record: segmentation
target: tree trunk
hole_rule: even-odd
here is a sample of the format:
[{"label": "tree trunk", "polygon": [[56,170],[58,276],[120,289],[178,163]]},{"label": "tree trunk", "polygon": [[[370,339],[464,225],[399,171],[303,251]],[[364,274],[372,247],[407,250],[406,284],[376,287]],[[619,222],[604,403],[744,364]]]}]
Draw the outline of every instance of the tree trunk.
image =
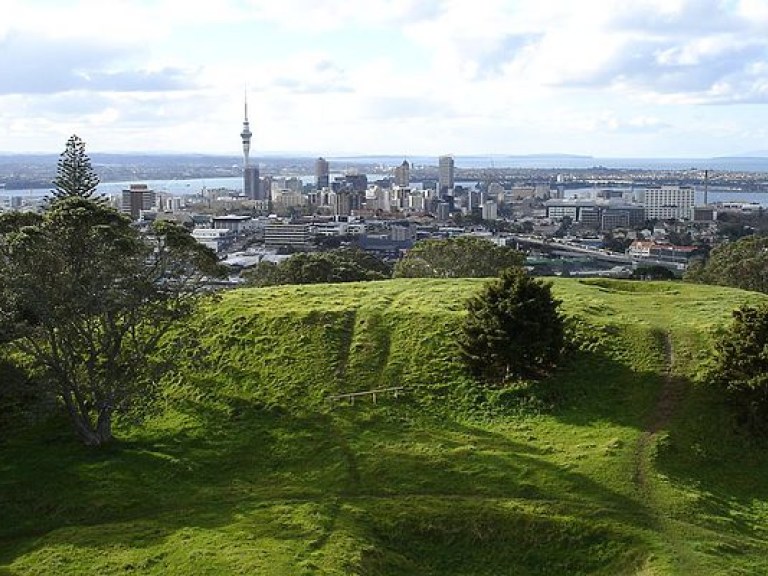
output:
[{"label": "tree trunk", "polygon": [[94,426],[88,415],[77,412],[70,411],[71,420],[77,436],[82,443],[87,446],[96,447],[102,446],[111,442],[113,438],[112,433],[112,425],[111,421],[112,411],[109,409],[102,409],[99,414],[96,425]]},{"label": "tree trunk", "polygon": [[109,444],[113,439],[112,432],[112,410],[109,408],[104,408],[100,411],[97,423],[96,432],[99,439],[99,445]]}]

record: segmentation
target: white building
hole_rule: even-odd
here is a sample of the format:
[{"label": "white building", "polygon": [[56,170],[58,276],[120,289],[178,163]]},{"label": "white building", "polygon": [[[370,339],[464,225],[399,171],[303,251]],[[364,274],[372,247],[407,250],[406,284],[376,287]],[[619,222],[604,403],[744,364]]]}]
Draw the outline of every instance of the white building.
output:
[{"label": "white building", "polygon": [[492,199],[499,203],[504,203],[506,200],[505,195],[506,191],[502,184],[497,182],[493,182],[488,185],[487,195],[488,199]]},{"label": "white building", "polygon": [[391,207],[390,198],[390,194],[391,190],[387,188],[382,188],[378,185],[374,185],[367,188],[365,195],[365,202],[366,208],[373,211],[380,210],[385,212],[389,212]]},{"label": "white building", "polygon": [[426,211],[426,201],[424,195],[422,191],[411,191],[408,196],[408,209],[412,211],[421,213]]},{"label": "white building", "polygon": [[307,199],[302,192],[286,188],[277,190],[273,186],[272,197],[273,202],[276,206],[285,209],[302,207],[307,204]]},{"label": "white building", "polygon": [[410,187],[404,187],[396,186],[390,189],[390,206],[393,211],[403,210],[409,207],[409,197],[411,193]]},{"label": "white building", "polygon": [[497,203],[493,200],[488,200],[483,203],[481,208],[482,212],[482,220],[498,220],[498,210]]},{"label": "white building", "polygon": [[673,220],[689,220],[693,218],[694,198],[694,187],[665,185],[661,186],[646,187],[643,194],[643,203],[646,219]]},{"label": "white building", "polygon": [[289,190],[296,193],[301,193],[303,190],[303,182],[297,177],[279,177],[273,179],[271,183],[271,191],[274,198],[275,194],[284,190]]},{"label": "white building", "polygon": [[196,228],[191,232],[191,236],[200,243],[210,248],[218,253],[226,248],[232,242],[233,236],[233,232],[226,228]]},{"label": "white building", "polygon": [[276,223],[267,225],[264,232],[264,236],[265,246],[270,247],[291,246],[301,248],[309,247],[311,243],[311,235],[310,226],[305,224],[278,224]]}]

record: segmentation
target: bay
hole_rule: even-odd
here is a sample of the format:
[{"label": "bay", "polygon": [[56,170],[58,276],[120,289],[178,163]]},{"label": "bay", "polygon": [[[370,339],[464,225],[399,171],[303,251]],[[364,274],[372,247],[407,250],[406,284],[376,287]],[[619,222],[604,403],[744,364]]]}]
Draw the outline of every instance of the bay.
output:
[{"label": "bay", "polygon": [[[207,190],[218,189],[242,190],[242,177],[225,177],[183,180],[147,180],[139,182],[147,185],[157,193],[179,196],[200,194]],[[768,207],[768,193],[714,190],[710,189],[708,193],[708,202],[713,203],[719,202],[740,203],[754,203]],[[129,182],[115,182],[101,183],[97,188],[98,193],[113,196],[118,195],[132,183],[139,183],[136,181]],[[20,196],[26,198],[42,197],[50,194],[50,189],[10,190],[0,190],[0,196]],[[566,190],[567,197],[574,195],[579,197],[588,198],[596,189],[591,189]],[[704,198],[703,189],[697,189],[695,195],[696,205],[702,205]],[[456,182],[460,186],[473,189],[475,182]],[[300,176],[304,184],[314,182],[314,176]],[[380,174],[368,174],[369,181],[381,178]],[[620,188],[608,186],[604,188],[616,189]]]}]

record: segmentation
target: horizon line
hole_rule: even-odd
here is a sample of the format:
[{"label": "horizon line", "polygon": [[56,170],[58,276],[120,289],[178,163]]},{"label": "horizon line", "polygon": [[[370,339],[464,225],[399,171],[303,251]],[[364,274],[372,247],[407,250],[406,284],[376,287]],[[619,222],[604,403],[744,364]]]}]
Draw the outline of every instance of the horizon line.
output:
[{"label": "horizon line", "polygon": [[[456,158],[569,158],[607,160],[675,160],[679,161],[690,160],[743,159],[768,159],[768,150],[734,154],[728,154],[709,156],[603,156],[599,155],[555,152],[549,153],[476,153],[448,154]],[[263,151],[255,158],[264,157],[301,158],[375,158],[413,158],[438,157],[446,154],[412,154],[384,153],[346,153],[342,152],[328,153],[319,153],[308,151]],[[97,150],[88,152],[89,155],[125,155],[148,156],[208,156],[228,158],[239,158],[242,154],[238,152],[197,152],[164,150],[166,151],[105,151]],[[59,156],[61,152],[43,151],[12,151],[0,150],[0,156],[21,156],[25,155],[44,156]]]}]

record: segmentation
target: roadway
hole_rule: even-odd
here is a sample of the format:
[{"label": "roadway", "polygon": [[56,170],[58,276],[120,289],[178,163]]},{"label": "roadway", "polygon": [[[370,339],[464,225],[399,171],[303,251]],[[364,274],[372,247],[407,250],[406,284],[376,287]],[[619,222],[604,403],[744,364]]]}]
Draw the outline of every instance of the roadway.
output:
[{"label": "roadway", "polygon": [[658,265],[678,271],[685,270],[685,264],[670,262],[647,258],[633,258],[627,255],[597,248],[592,248],[562,239],[556,238],[548,239],[525,235],[510,235],[509,238],[520,245],[535,246],[539,247],[558,256],[568,256],[573,254],[586,255],[596,260],[618,264],[631,265],[635,267],[639,265]]}]

